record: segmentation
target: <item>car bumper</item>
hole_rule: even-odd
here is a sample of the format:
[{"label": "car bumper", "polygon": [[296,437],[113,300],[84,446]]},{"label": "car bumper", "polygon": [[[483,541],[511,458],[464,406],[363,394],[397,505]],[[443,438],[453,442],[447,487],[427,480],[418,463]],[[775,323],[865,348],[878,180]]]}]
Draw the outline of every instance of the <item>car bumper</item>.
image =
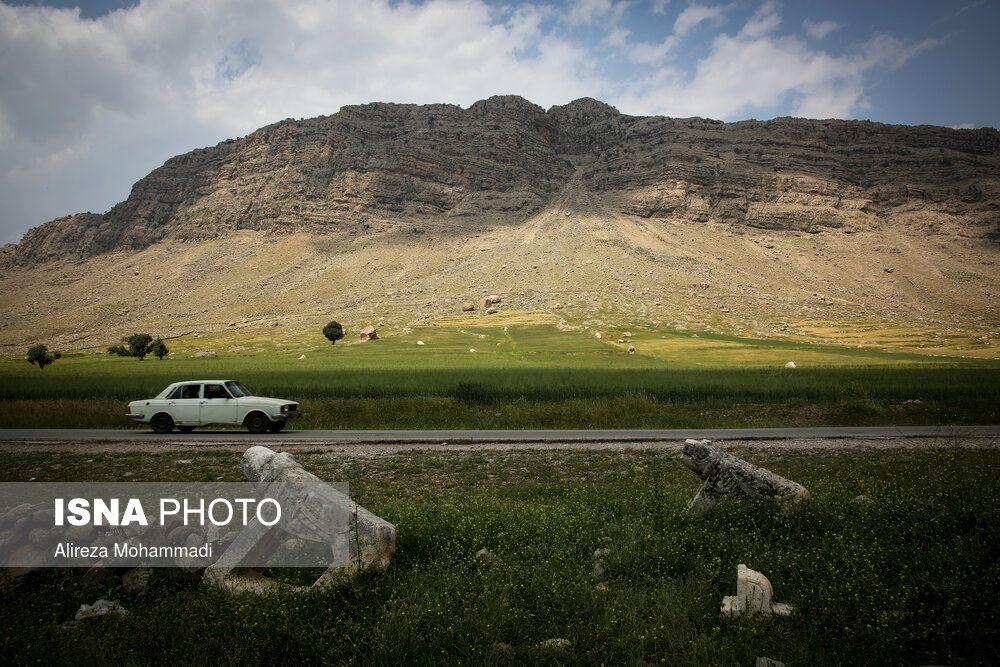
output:
[{"label": "car bumper", "polygon": [[290,412],[278,413],[270,415],[271,421],[286,420],[300,417],[300,411],[288,411]]},{"label": "car bumper", "polygon": [[145,421],[145,415],[137,413],[126,413],[124,417],[137,421]]}]

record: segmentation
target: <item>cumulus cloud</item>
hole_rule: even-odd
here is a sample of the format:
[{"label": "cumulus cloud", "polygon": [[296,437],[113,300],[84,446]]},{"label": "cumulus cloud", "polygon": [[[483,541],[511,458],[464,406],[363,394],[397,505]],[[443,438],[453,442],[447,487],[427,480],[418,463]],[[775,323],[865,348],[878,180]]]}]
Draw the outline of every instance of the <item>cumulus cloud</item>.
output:
[{"label": "cumulus cloud", "polygon": [[865,76],[878,69],[892,70],[900,67],[917,54],[940,43],[932,38],[910,45],[890,36],[879,34],[845,54],[835,55],[811,48],[799,37],[777,34],[781,24],[780,4],[767,1],[743,24],[735,35],[720,34],[712,41],[708,55],[699,60],[692,74],[673,68],[656,71],[635,82],[615,102],[626,113],[650,112],[681,117],[698,115],[731,120],[757,113],[766,116],[778,108],[790,108],[793,115],[816,118],[850,118],[867,108]]}]

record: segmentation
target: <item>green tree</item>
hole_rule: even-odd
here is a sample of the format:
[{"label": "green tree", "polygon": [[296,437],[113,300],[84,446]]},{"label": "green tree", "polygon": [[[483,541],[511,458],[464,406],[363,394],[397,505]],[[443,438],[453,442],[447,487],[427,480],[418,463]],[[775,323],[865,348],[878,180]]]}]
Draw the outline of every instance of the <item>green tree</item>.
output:
[{"label": "green tree", "polygon": [[161,360],[170,353],[162,338],[158,338],[152,343],[150,351],[156,357]]},{"label": "green tree", "polygon": [[141,333],[136,333],[122,338],[122,342],[126,345],[129,356],[143,360],[146,355],[150,353],[153,339],[149,334]]},{"label": "green tree", "polygon": [[37,344],[30,347],[27,352],[27,360],[33,365],[37,364],[39,368],[43,368],[47,365],[51,364],[57,358],[48,353],[47,345],[41,344]]},{"label": "green tree", "polygon": [[342,325],[335,321],[330,321],[322,330],[323,335],[330,340],[332,344],[344,337],[344,333]]},{"label": "green tree", "polygon": [[120,345],[111,346],[107,348],[108,355],[116,356],[125,357],[129,356],[129,352],[124,346],[119,344]]}]

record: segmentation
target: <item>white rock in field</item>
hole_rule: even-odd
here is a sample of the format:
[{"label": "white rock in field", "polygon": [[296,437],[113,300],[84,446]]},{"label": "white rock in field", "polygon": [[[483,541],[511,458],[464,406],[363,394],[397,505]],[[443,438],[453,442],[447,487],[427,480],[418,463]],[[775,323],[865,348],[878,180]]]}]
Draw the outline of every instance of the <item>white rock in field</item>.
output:
[{"label": "white rock in field", "polygon": [[635,354],[635,347],[630,345],[628,348],[628,353],[631,354]]},{"label": "white rock in field", "polygon": [[772,614],[782,616],[790,615],[794,609],[791,605],[783,603],[773,603],[773,589],[768,579],[762,573],[749,569],[743,564],[738,564],[737,596],[724,596],[720,613],[725,615],[760,614],[767,616]]},{"label": "white rock in field", "polygon": [[472,353],[476,352],[475,348],[470,348],[469,352]]},{"label": "white rock in field", "polygon": [[785,368],[792,369],[796,368],[796,364],[791,361],[785,364]]},{"label": "white rock in field", "polygon": [[301,354],[299,358],[301,360],[306,359],[306,355],[305,354]]},{"label": "white rock in field", "polygon": [[109,614],[127,614],[128,612],[120,606],[118,602],[112,601],[105,599],[99,599],[92,605],[83,604],[76,613],[75,620],[78,621],[88,618],[93,618]]},{"label": "white rock in field", "polygon": [[419,340],[415,343],[419,346],[423,346],[424,344],[424,342],[420,340]]}]

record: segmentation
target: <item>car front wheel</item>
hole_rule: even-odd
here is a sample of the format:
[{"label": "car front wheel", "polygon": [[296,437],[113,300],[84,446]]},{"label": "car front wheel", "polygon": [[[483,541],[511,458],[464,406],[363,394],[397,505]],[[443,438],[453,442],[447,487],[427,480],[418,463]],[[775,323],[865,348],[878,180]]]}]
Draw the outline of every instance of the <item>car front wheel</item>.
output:
[{"label": "car front wheel", "polygon": [[245,424],[248,430],[252,433],[259,434],[266,433],[269,429],[271,422],[266,416],[260,413],[254,413],[247,417]]},{"label": "car front wheel", "polygon": [[174,423],[172,419],[169,415],[161,413],[153,417],[150,423],[153,431],[160,434],[170,433],[174,427]]},{"label": "car front wheel", "polygon": [[285,421],[274,421],[269,425],[268,430],[273,433],[277,433],[281,431],[285,427],[286,423]]}]

